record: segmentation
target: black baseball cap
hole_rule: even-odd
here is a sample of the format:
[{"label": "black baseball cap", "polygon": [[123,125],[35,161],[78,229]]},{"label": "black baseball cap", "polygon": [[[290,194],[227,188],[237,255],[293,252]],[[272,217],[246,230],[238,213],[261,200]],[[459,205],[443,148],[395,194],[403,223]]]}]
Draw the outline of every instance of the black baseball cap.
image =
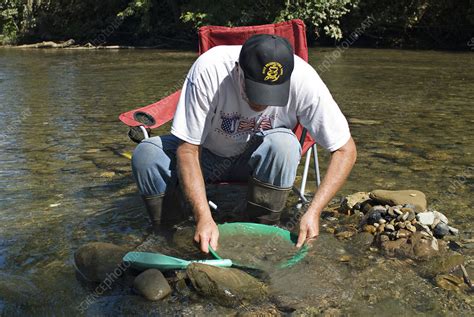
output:
[{"label": "black baseball cap", "polygon": [[243,44],[239,58],[239,64],[243,71],[245,79],[245,91],[250,101],[258,105],[277,106],[284,106],[288,103],[290,86],[290,79],[294,66],[294,55],[292,46],[287,39],[275,35],[265,34],[259,34],[251,37]]}]

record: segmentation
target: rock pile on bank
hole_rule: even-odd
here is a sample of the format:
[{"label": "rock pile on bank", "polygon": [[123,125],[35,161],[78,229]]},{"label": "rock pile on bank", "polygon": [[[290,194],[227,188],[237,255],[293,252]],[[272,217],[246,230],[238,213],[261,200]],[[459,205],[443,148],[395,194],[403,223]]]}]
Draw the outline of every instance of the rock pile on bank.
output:
[{"label": "rock pile on bank", "polygon": [[373,235],[377,246],[389,255],[399,255],[417,259],[423,259],[435,255],[441,251],[439,239],[443,239],[445,236],[458,234],[458,230],[451,226],[447,217],[439,211],[428,209],[425,193],[415,190],[403,190],[397,191],[375,190],[369,193],[360,192],[347,196],[342,202],[340,210],[348,214],[354,214],[360,216],[359,231],[364,231]]}]

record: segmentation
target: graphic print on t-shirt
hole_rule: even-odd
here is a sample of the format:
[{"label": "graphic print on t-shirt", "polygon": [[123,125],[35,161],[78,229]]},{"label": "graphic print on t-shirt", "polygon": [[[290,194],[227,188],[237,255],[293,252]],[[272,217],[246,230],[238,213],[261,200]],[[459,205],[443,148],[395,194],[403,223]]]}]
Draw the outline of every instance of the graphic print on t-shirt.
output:
[{"label": "graphic print on t-shirt", "polygon": [[275,118],[275,114],[269,115],[262,115],[255,117],[247,118],[249,117],[244,117],[240,114],[235,112],[233,113],[226,113],[220,112],[220,118],[221,122],[220,127],[215,129],[216,132],[226,135],[234,139],[241,137],[242,135],[246,135],[252,132],[263,130],[267,130],[272,129],[272,122]]}]

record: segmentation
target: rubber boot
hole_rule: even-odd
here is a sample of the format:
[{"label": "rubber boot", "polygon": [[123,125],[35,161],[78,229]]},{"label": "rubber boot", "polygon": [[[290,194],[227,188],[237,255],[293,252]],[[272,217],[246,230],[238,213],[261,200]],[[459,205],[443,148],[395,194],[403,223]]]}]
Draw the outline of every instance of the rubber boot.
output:
[{"label": "rubber boot", "polygon": [[153,226],[153,228],[159,228],[171,226],[185,220],[186,218],[183,209],[179,204],[179,201],[174,194],[170,195],[166,194],[157,194],[159,195],[147,196],[142,196],[148,215]]},{"label": "rubber boot", "polygon": [[283,188],[264,183],[252,177],[249,181],[249,185],[247,199],[247,209],[246,211],[249,221],[265,224],[271,224],[271,225],[279,223],[281,212],[285,207],[289,192],[291,191],[291,188]]}]

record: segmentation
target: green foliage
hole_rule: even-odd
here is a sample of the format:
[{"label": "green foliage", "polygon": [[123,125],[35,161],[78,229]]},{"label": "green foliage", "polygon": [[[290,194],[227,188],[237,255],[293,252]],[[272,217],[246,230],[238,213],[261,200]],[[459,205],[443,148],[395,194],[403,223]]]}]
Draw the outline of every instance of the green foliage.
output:
[{"label": "green foliage", "polygon": [[373,17],[370,27],[358,42],[368,41],[370,45],[399,46],[422,43],[438,47],[464,46],[474,33],[474,1],[464,0],[314,0],[134,0],[0,0],[0,42],[5,43],[14,43],[47,40],[64,40],[72,38],[79,42],[96,44],[120,42],[130,44],[152,45],[156,43],[195,43],[195,29],[208,24],[229,26],[254,25],[277,22],[297,18],[302,19],[310,29],[323,39],[340,39],[357,29],[368,16]]},{"label": "green foliage", "polygon": [[359,0],[310,0],[306,1],[302,0],[294,0],[292,1],[287,1],[285,6],[276,20],[279,21],[297,18],[301,19],[306,22],[306,24],[311,25],[317,28],[322,28],[327,36],[336,39],[342,39],[342,31],[340,27],[340,19],[345,15],[350,12],[351,9],[358,4]]},{"label": "green foliage", "polygon": [[185,6],[185,10],[181,17],[183,22],[192,24],[194,28],[209,24],[232,26],[279,22],[297,18],[301,19],[314,29],[322,28],[327,36],[335,39],[339,39],[343,36],[339,24],[340,18],[349,12],[352,7],[360,0],[289,0],[271,1],[267,0],[251,1],[235,1],[225,0],[217,2],[215,1],[208,1],[196,0],[190,1]]},{"label": "green foliage", "polygon": [[447,0],[401,0],[397,1],[361,0],[359,6],[343,21],[345,29],[354,29],[369,15],[373,17],[373,23],[368,33],[378,45],[399,47],[408,46],[434,46],[441,48],[466,47],[466,43],[474,31],[474,1],[466,0],[451,1]]}]

